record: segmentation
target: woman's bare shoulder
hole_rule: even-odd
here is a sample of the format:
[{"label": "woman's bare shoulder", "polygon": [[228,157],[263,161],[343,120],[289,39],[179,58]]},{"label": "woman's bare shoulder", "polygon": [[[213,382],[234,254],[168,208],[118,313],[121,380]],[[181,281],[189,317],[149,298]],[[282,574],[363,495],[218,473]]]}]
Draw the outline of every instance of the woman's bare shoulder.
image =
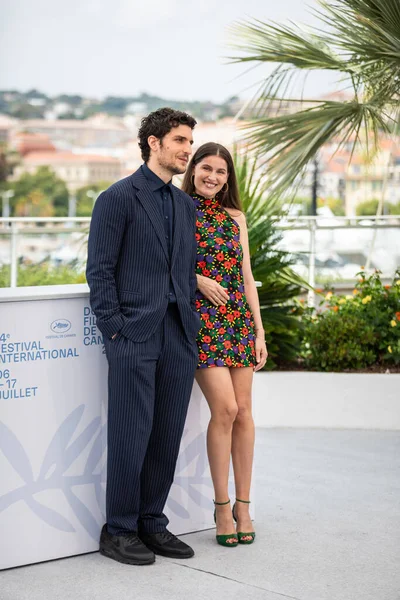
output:
[{"label": "woman's bare shoulder", "polygon": [[243,222],[241,223],[245,223],[245,216],[243,212],[237,209],[233,208],[225,208],[225,209],[231,217],[235,219],[238,223]]}]

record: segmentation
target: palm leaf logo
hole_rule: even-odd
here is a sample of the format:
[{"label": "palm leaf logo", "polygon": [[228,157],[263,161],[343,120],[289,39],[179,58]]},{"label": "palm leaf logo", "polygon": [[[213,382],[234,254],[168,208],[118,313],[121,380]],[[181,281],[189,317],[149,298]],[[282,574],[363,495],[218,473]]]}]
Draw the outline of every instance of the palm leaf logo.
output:
[{"label": "palm leaf logo", "polygon": [[[56,510],[36,500],[35,495],[46,490],[57,489],[63,493],[76,518],[91,537],[97,541],[100,525],[84,503],[74,492],[74,488],[80,486],[94,486],[97,502],[104,519],[104,492],[105,468],[98,473],[97,469],[105,455],[105,426],[101,427],[100,417],[94,418],[73,441],[71,441],[83,417],[85,406],[82,404],[73,410],[65,419],[56,431],[46,451],[37,477],[35,477],[28,455],[15,434],[4,423],[0,422],[0,449],[6,459],[23,481],[22,485],[0,497],[0,513],[18,501],[24,501],[33,513],[45,523],[63,532],[76,532],[73,524]],[[91,447],[82,473],[71,475],[65,474],[91,443]]]}]

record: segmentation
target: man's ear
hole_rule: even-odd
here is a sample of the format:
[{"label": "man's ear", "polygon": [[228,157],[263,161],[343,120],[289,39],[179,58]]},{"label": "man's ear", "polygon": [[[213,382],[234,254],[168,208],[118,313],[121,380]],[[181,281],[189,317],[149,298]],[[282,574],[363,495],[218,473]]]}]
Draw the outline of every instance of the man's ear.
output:
[{"label": "man's ear", "polygon": [[151,150],[153,151],[157,151],[160,145],[160,140],[156,136],[152,135],[148,137],[147,141]]}]

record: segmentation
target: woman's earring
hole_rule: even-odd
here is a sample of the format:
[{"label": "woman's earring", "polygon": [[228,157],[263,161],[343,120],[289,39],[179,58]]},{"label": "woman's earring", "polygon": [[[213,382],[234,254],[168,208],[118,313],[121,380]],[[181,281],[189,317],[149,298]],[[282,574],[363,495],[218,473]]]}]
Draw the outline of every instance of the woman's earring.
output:
[{"label": "woman's earring", "polygon": [[221,190],[224,193],[228,192],[229,188],[229,186],[227,182],[226,182]]}]

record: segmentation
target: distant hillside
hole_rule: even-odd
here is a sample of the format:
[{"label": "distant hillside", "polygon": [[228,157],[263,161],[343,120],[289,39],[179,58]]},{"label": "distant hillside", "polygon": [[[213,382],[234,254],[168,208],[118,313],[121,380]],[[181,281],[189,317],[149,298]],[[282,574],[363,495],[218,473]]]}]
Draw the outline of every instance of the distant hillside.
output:
[{"label": "distant hillside", "polygon": [[224,103],[220,104],[199,101],[187,102],[162,98],[144,93],[135,97],[128,97],[110,96],[100,100],[76,95],[62,95],[51,97],[34,89],[27,92],[21,92],[14,90],[0,91],[0,112],[19,119],[42,118],[84,119],[98,113],[106,113],[110,115],[122,117],[128,115],[142,115],[164,106],[169,106],[173,108],[186,111],[202,121],[212,121],[228,116],[234,116],[240,108],[240,100],[236,97],[231,98]]}]

